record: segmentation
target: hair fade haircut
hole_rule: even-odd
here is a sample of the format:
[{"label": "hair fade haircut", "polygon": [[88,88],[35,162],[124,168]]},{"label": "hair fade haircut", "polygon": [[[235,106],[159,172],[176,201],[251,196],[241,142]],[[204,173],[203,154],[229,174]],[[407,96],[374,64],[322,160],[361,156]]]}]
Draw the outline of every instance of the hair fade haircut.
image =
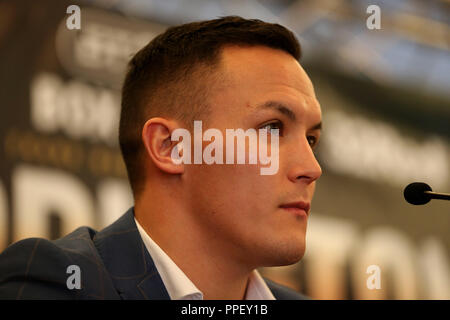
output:
[{"label": "hair fade haircut", "polygon": [[171,27],[150,41],[146,46],[136,53],[129,63],[122,89],[122,98],[119,131],[119,142],[134,197],[138,195],[145,181],[144,158],[144,147],[141,137],[143,126],[150,117],[160,116],[183,121],[191,129],[193,120],[200,120],[208,110],[208,90],[214,89],[214,72],[220,62],[220,52],[226,45],[235,45],[244,47],[255,46],[264,46],[285,51],[297,60],[301,57],[300,45],[294,34],[283,26],[254,19],[246,19],[236,16],[227,16],[216,19],[190,23]]}]

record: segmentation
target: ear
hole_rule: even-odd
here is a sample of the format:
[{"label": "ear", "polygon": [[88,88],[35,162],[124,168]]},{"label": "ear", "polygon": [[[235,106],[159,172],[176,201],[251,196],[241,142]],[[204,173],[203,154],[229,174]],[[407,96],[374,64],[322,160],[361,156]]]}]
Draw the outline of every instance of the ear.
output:
[{"label": "ear", "polygon": [[167,173],[174,174],[182,174],[184,171],[184,163],[177,163],[172,160],[172,150],[177,148],[178,141],[171,141],[171,134],[178,127],[177,123],[163,118],[156,117],[148,120],[143,127],[142,134],[142,139],[145,146],[147,155],[151,158],[154,164],[161,170]]}]

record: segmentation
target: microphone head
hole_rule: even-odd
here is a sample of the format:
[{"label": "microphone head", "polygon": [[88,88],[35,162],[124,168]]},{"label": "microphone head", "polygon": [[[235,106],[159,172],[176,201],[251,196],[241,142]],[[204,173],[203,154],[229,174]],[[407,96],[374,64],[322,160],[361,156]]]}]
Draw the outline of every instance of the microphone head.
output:
[{"label": "microphone head", "polygon": [[427,203],[431,200],[431,196],[430,195],[425,193],[425,191],[432,191],[431,187],[425,183],[421,182],[416,182],[409,184],[404,190],[404,196],[407,202],[411,204],[418,205],[422,205]]}]

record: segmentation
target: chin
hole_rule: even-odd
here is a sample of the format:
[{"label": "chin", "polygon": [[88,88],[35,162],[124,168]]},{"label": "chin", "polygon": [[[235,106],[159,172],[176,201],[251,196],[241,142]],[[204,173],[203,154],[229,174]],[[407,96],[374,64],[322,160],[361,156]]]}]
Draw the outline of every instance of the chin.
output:
[{"label": "chin", "polygon": [[305,248],[304,247],[300,250],[298,250],[294,252],[291,252],[285,255],[283,261],[284,259],[284,263],[282,264],[280,264],[280,266],[284,266],[294,264],[299,262],[303,257],[305,252]]},{"label": "chin", "polygon": [[[305,253],[305,241],[300,241],[295,243],[289,242],[291,243],[285,243],[281,245],[278,245],[272,248],[272,250],[266,250],[266,256],[269,261],[270,261],[268,267],[273,266],[285,266],[294,264],[300,261],[303,257]],[[270,256],[267,256],[267,252],[271,252]]]}]

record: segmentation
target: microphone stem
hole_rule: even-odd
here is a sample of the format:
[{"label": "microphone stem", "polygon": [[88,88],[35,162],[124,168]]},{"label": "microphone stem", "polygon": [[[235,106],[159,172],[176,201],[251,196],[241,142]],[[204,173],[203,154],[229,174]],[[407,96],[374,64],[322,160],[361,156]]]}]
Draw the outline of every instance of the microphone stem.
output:
[{"label": "microphone stem", "polygon": [[430,191],[426,191],[423,193],[429,194],[433,199],[437,199],[450,200],[450,194],[442,193],[438,193]]}]

